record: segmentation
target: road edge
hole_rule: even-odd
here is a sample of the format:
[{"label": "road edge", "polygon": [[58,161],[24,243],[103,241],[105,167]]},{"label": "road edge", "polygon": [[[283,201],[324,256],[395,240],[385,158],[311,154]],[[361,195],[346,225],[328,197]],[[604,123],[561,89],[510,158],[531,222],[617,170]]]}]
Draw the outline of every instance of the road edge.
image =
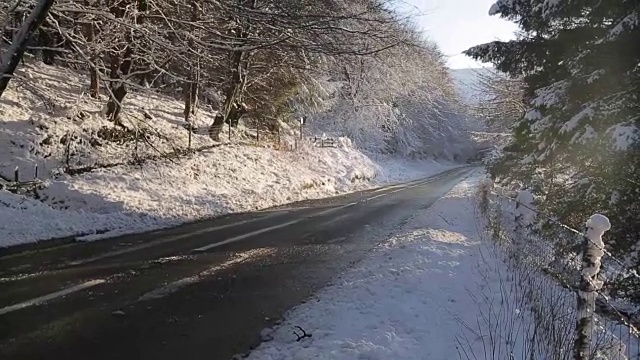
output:
[{"label": "road edge", "polygon": [[[60,237],[39,240],[29,243],[12,245],[5,247],[0,247],[0,258],[30,252],[38,252],[85,242],[87,241],[81,238],[92,235],[106,235],[98,241],[108,240],[112,240],[127,236],[147,234],[159,231],[165,231],[175,229],[184,226],[196,224],[214,220],[223,219],[229,216],[246,214],[249,212],[230,212],[200,219],[188,221],[173,225],[164,227],[160,227],[138,231],[131,229],[131,231],[117,232],[119,229],[89,233],[82,233]],[[307,199],[273,206],[257,210],[254,212],[261,212],[276,211],[312,200],[330,199],[350,195],[364,191],[372,191],[400,185],[415,183],[439,176],[446,173],[464,168],[470,167],[469,163],[461,165],[436,173],[424,178],[404,182],[392,183],[380,186],[373,186],[365,190],[359,190],[342,193],[338,195],[329,197],[314,199]],[[109,232],[114,232],[113,236],[109,236]]]}]

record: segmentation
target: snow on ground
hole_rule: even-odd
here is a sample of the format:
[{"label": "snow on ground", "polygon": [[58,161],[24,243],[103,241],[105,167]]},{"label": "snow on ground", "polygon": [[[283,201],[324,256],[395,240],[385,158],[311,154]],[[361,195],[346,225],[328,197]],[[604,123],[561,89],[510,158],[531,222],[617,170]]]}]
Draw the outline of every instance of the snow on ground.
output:
[{"label": "snow on ground", "polygon": [[[414,216],[397,234],[383,242],[364,260],[343,274],[332,284],[287,314],[283,323],[274,330],[264,330],[272,340],[261,345],[249,355],[249,360],[304,359],[414,359],[445,360],[459,358],[456,338],[463,335],[463,323],[476,327],[478,306],[468,294],[481,292],[481,284],[487,279],[480,276],[478,269],[481,248],[480,233],[482,226],[475,213],[475,195],[480,177],[474,176],[458,185],[430,208]],[[296,325],[313,335],[298,342],[293,333]]]},{"label": "snow on ground", "polygon": [[[59,171],[68,163],[75,168],[124,162],[185,149],[190,139],[182,118],[182,103],[172,98],[158,93],[131,93],[126,97],[124,122],[130,132],[117,128],[101,114],[106,99],[95,100],[82,93],[88,79],[70,70],[41,64],[26,64],[18,75],[31,79],[28,83],[15,79],[0,100],[0,176],[12,181],[14,168],[20,169],[20,180],[32,180],[36,164],[39,178],[45,182],[47,188],[38,192],[39,199],[0,191],[0,218],[9,220],[0,222],[0,247],[66,236],[84,236],[86,240],[171,226],[190,221],[231,212],[249,211],[300,200],[325,197],[394,182],[406,181],[434,174],[455,166],[428,160],[402,160],[390,157],[365,155],[346,138],[337,138],[337,147],[319,148],[306,141],[296,145],[298,133],[292,128],[284,128],[279,142],[262,138],[261,142],[255,142],[255,130],[242,126],[232,132],[232,141],[228,140],[228,128],[223,129],[220,142],[213,142],[206,133],[214,114],[202,108],[193,121],[195,132],[191,135],[192,148],[210,147],[193,155],[148,161],[141,165],[121,165],[70,176]],[[131,141],[136,131],[140,134],[140,141]]]}]

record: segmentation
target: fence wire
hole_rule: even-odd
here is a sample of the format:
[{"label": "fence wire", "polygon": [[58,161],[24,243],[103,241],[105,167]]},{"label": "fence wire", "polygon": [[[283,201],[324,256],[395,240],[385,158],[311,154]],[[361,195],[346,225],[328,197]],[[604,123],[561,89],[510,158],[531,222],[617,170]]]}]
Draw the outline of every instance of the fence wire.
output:
[{"label": "fence wire", "polygon": [[[526,356],[520,357],[530,359],[572,359],[573,342],[576,336],[575,329],[578,316],[576,299],[580,286],[582,263],[582,251],[587,241],[604,252],[601,279],[605,280],[622,272],[638,278],[637,272],[624,270],[624,262],[588,238],[584,233],[558,221],[551,216],[498,192],[492,191],[493,199],[484,199],[483,211],[490,221],[491,237],[498,242],[501,252],[505,253],[509,267],[513,274],[514,291],[521,293],[521,302],[527,303],[532,319],[536,324],[532,336],[536,338]],[[637,324],[620,310],[614,301],[601,289],[590,295],[597,304],[594,320],[595,325],[590,329],[592,340],[588,359],[640,360],[640,342]],[[515,214],[520,206],[536,214],[537,218],[543,221],[545,228],[527,225]],[[609,264],[616,264],[617,269]]]}]

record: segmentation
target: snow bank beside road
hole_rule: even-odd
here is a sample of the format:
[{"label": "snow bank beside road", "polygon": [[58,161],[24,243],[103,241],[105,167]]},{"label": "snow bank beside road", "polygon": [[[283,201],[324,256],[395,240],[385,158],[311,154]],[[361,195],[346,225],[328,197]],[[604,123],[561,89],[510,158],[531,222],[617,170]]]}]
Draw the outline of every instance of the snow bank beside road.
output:
[{"label": "snow bank beside road", "polygon": [[[460,335],[462,326],[456,317],[469,324],[476,324],[476,305],[470,297],[468,291],[476,291],[482,280],[476,269],[480,245],[479,223],[475,216],[474,199],[479,178],[475,177],[461,183],[426,211],[418,214],[394,236],[383,243],[366,259],[344,274],[332,285],[324,289],[308,302],[292,310],[281,325],[272,334],[273,340],[263,344],[250,354],[249,360],[306,359],[415,359],[446,360],[458,358],[456,336]],[[313,335],[298,342],[292,332],[298,325]]]},{"label": "snow bank beside road", "polygon": [[182,160],[179,166],[169,162],[149,164],[141,168],[127,167],[100,170],[82,175],[50,181],[48,187],[40,195],[46,198],[46,202],[5,192],[0,192],[0,218],[8,220],[0,222],[0,247],[14,245],[52,238],[68,236],[107,233],[99,237],[91,236],[86,239],[96,239],[105,236],[143,231],[171,226],[186,222],[231,212],[250,211],[300,200],[325,197],[397,181],[410,180],[434,174],[452,167],[429,161],[402,161],[396,164],[392,158],[381,164],[375,163],[354,148],[327,148],[308,153],[279,152],[275,150],[242,146],[226,146]]}]

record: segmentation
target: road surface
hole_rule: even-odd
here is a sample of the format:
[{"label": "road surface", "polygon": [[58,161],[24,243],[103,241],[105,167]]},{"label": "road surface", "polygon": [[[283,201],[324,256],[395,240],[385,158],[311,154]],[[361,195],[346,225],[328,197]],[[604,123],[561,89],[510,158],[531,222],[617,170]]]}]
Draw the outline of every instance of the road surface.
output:
[{"label": "road surface", "polygon": [[237,354],[244,354],[260,342],[260,330],[275,325],[287,310],[301,303],[346,268],[364,257],[366,253],[420,210],[427,208],[473,170],[469,166],[448,171],[427,179],[320,200],[312,200],[252,213],[235,214],[164,230],[87,243],[75,243],[0,255],[0,360],[56,359],[75,360],[126,359],[228,359]]}]

